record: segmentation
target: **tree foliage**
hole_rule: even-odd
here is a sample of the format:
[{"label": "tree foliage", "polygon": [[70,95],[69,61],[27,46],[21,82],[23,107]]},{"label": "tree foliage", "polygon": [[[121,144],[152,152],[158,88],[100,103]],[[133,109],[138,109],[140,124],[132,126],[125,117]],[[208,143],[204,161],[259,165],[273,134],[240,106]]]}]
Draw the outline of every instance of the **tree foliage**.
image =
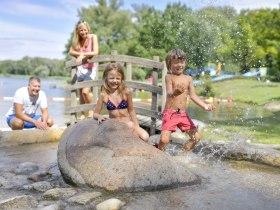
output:
[{"label": "tree foliage", "polygon": [[[169,3],[163,11],[158,10],[152,7],[145,5],[133,4],[133,11],[122,9],[123,4],[123,0],[96,0],[94,5],[83,7],[78,10],[78,14],[79,18],[85,20],[90,24],[91,32],[97,34],[99,40],[100,54],[108,54],[113,50],[117,50],[119,54],[123,54],[147,58],[151,58],[156,55],[160,57],[160,60],[164,60],[166,53],[173,48],[177,47],[181,48],[187,53],[188,59],[188,66],[195,68],[205,67],[209,63],[218,64],[219,61],[223,64],[223,68],[235,72],[247,72],[250,68],[269,67],[270,73],[280,79],[280,9],[243,10],[238,14],[234,8],[230,7],[207,7],[199,10],[193,11],[184,4],[180,3]],[[0,67],[3,74],[39,74],[47,76],[62,75],[69,74],[63,70],[63,61],[40,58],[35,58],[25,57],[19,61],[9,61],[11,60],[0,61]],[[66,41],[64,52],[67,60],[73,33],[71,33]]]},{"label": "tree foliage", "polygon": [[245,19],[247,23],[251,26],[253,32],[252,34],[252,38],[256,43],[255,61],[254,61],[256,65],[261,66],[268,67],[271,71],[270,73],[278,77],[278,80],[280,80],[280,9],[262,9],[258,10],[246,10],[241,12],[240,16]]},{"label": "tree foliage", "polygon": [[33,58],[27,56],[22,59],[17,61],[12,60],[8,60],[0,61],[0,65],[1,73],[5,75],[11,74],[20,75],[37,75],[41,77],[54,76],[64,76],[69,75],[69,72],[65,71],[64,68],[64,62],[63,60],[55,59],[51,59],[35,57]]}]

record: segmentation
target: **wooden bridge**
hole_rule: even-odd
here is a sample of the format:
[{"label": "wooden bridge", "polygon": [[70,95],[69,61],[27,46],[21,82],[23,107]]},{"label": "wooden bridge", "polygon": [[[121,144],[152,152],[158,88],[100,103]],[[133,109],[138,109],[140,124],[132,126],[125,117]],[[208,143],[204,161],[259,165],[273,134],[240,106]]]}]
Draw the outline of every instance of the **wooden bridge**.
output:
[{"label": "wooden bridge", "polygon": [[[148,129],[151,135],[156,133],[156,130],[160,129],[161,123],[161,107],[165,107],[164,106],[166,99],[164,78],[167,73],[165,62],[160,62],[159,57],[155,56],[151,59],[130,56],[124,55],[118,55],[116,51],[112,51],[110,55],[101,55],[95,56],[90,60],[93,62],[98,63],[97,77],[96,80],[90,81],[76,82],[76,59],[74,58],[66,62],[66,69],[71,70],[71,78],[72,76],[71,84],[66,89],[71,92],[71,106],[66,108],[66,114],[71,114],[71,125],[77,122],[77,112],[92,110],[96,105],[97,97],[99,94],[103,81],[98,78],[98,72],[103,71],[107,63],[112,62],[117,62],[123,64],[125,69],[126,81],[127,86],[136,90],[143,90],[151,93],[151,100],[150,107],[137,106],[140,104],[138,103],[134,103],[134,108],[136,112],[140,125]],[[144,68],[152,71],[152,85],[145,82],[137,81],[132,81],[132,73],[135,68]],[[93,104],[87,104],[77,105],[78,89],[85,87],[93,87]],[[162,72],[162,84],[163,85],[159,86],[159,73]],[[161,94],[161,102],[159,105],[158,99]]]}]

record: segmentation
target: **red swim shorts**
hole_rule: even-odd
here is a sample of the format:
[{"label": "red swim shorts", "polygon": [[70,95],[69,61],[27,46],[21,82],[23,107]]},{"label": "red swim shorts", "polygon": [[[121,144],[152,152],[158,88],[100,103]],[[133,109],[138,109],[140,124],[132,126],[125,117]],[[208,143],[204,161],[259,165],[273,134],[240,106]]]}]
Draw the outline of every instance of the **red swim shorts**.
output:
[{"label": "red swim shorts", "polygon": [[174,132],[175,130],[176,132],[176,127],[177,127],[183,132],[193,129],[197,128],[196,127],[193,122],[190,118],[186,113],[185,111],[179,111],[167,109],[163,111],[162,116],[162,131],[166,130]]}]

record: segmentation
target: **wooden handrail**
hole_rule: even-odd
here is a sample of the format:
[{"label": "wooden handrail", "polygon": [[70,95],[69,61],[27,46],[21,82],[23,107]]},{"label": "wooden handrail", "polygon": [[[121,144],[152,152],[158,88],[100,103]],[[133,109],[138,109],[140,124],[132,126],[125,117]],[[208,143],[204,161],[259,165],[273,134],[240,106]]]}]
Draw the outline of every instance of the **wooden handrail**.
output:
[{"label": "wooden handrail", "polygon": [[[163,71],[163,75],[167,73],[164,62],[160,62],[158,57],[154,55],[153,60],[149,59],[125,55],[118,55],[116,51],[112,51],[110,55],[101,55],[95,56],[91,58],[91,62],[98,63],[97,68],[99,70],[104,70],[105,63],[113,62],[117,62],[121,63],[125,66],[126,74],[126,82],[127,86],[134,89],[143,90],[147,91],[152,93],[150,109],[146,109],[139,107],[133,107],[138,115],[142,115],[150,117],[151,122],[150,129],[150,134],[155,134],[156,122],[157,120],[161,119],[161,115],[159,111],[158,100],[158,95],[162,95],[162,101],[165,102],[164,93],[163,87],[165,87],[164,80],[162,80],[162,86],[159,86],[158,81],[158,75],[159,71]],[[93,110],[96,105],[96,98],[98,94],[98,90],[103,85],[103,80],[98,80],[98,76],[96,80],[76,82],[76,67],[77,65],[75,57],[65,63],[65,69],[71,69],[71,73],[72,79],[71,85],[66,86],[65,89],[71,92],[71,105],[65,109],[65,113],[71,115],[71,125],[77,121],[77,113],[82,111]],[[153,79],[152,84],[145,83],[137,81],[132,81],[132,71],[133,67],[144,68],[152,71],[152,77]],[[94,99],[92,104],[77,105],[77,90],[85,87],[94,88]],[[163,79],[165,75],[162,76]]]},{"label": "wooden handrail", "polygon": [[[142,68],[146,68],[151,69],[153,68],[158,69],[162,69],[164,68],[164,64],[161,62],[148,59],[131,56],[123,55],[97,55],[99,56],[95,56],[90,60],[93,62],[98,62],[96,63],[105,62],[111,62],[115,61],[127,63],[131,63],[137,65],[138,65]],[[66,62],[66,69],[69,69],[73,67],[77,66],[76,59],[72,59]]]},{"label": "wooden handrail", "polygon": [[[131,88],[148,91],[151,92],[162,95],[162,87],[154,86],[150,84],[134,81],[126,81],[127,86]],[[99,87],[103,84],[103,80],[95,80],[93,81],[89,81],[79,82],[72,85],[68,85],[63,88],[67,91],[70,91],[86,87]]]}]

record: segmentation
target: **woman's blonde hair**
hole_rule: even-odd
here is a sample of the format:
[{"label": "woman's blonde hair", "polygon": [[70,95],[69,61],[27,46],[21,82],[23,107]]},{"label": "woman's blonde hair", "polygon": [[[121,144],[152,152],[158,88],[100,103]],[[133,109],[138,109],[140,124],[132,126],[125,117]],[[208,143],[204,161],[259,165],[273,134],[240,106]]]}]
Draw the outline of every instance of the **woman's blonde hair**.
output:
[{"label": "woman's blonde hair", "polygon": [[[79,32],[80,28],[84,25],[87,29],[89,33],[90,29],[90,27],[88,23],[86,21],[82,20],[80,20],[76,25],[73,35],[72,45],[73,49],[78,50],[80,49],[81,45],[82,38],[80,37]],[[88,46],[89,40],[87,39],[84,45],[86,47]]]},{"label": "woman's blonde hair", "polygon": [[125,91],[127,87],[125,81],[125,77],[122,64],[117,63],[110,63],[106,65],[103,75],[103,80],[104,82],[102,86],[102,91],[107,92],[105,93],[110,94],[110,88],[107,81],[108,75],[110,71],[114,70],[120,74],[121,74],[121,83],[118,88],[118,93],[122,95],[124,98],[125,94]]}]

